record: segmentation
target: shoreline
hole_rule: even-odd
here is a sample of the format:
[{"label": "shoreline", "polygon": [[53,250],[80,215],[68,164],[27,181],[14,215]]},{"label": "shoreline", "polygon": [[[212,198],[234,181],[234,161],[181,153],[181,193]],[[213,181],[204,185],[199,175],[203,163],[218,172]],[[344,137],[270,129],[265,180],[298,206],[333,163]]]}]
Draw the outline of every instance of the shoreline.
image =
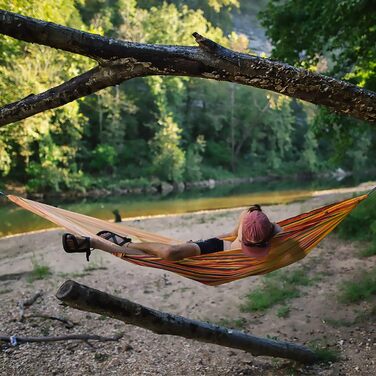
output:
[{"label": "shoreline", "polygon": [[[357,186],[345,188],[338,188],[322,190],[313,191],[304,198],[299,198],[284,204],[263,204],[264,207],[275,205],[286,205],[299,202],[303,202],[314,198],[318,198],[333,195],[344,195],[352,193],[365,193],[376,187],[376,182],[365,182]],[[228,208],[208,209],[184,212],[182,213],[173,213],[149,215],[137,216],[124,218],[121,223],[125,223],[135,221],[139,221],[147,219],[155,219],[169,217],[178,217],[186,215],[199,214],[214,213],[218,212],[218,213],[230,211],[238,211],[244,208],[246,206],[237,206]],[[62,227],[52,227],[48,228],[11,234],[0,237],[0,240],[31,234],[39,234],[44,232],[60,230]],[[114,219],[104,219],[109,222],[114,222]]]}]

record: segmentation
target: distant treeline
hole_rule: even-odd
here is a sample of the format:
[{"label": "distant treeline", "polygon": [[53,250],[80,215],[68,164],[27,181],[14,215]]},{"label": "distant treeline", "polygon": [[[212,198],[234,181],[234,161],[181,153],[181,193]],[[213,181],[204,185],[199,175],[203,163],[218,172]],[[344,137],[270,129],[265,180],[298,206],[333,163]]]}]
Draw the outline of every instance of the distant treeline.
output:
[{"label": "distant treeline", "polygon": [[[158,76],[132,80],[121,85],[95,94],[55,110],[40,114],[0,130],[0,172],[3,182],[10,181],[25,184],[30,192],[52,192],[68,190],[83,190],[120,181],[144,185],[149,181],[186,182],[212,178],[221,179],[237,176],[282,175],[300,172],[314,173],[339,167],[351,170],[361,170],[375,160],[375,132],[370,125],[342,117],[289,98],[249,87],[189,78]],[[13,0],[0,0],[0,8],[88,31],[127,40],[152,43],[192,45],[193,41],[191,34],[196,31],[235,50],[252,53],[252,42],[244,35],[232,31],[237,14],[263,9],[260,18],[274,46],[273,55],[280,60],[325,72],[375,90],[375,43],[364,43],[364,38],[372,38],[370,25],[375,23],[374,11],[366,13],[368,1],[352,1],[342,10],[344,2],[287,0],[282,8],[276,0],[252,2],[235,0],[148,1],[124,0]],[[20,42],[0,35],[0,106],[32,93],[39,93],[90,68],[94,63],[86,58],[45,47]],[[336,22],[332,29],[320,30],[321,20],[327,25]],[[330,20],[332,12],[338,12],[342,20]]]}]

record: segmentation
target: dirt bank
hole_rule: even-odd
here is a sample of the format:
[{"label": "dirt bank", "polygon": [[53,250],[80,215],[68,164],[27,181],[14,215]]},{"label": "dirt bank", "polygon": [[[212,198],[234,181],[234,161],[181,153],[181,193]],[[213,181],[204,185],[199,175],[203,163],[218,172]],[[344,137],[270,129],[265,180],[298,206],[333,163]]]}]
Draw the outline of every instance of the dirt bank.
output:
[{"label": "dirt bank", "polygon": [[[276,316],[278,305],[262,313],[244,313],[239,309],[247,293],[262,283],[262,277],[252,277],[217,287],[207,287],[167,272],[135,266],[103,253],[95,252],[89,265],[82,255],[67,255],[62,250],[60,240],[61,230],[42,232],[0,239],[0,335],[38,336],[83,333],[110,335],[123,332],[124,336],[119,342],[93,343],[94,348],[85,343],[69,342],[50,344],[28,344],[0,351],[0,373],[10,375],[110,375],[289,375],[293,374],[332,375],[376,375],[376,337],[375,316],[351,325],[352,320],[360,313],[369,310],[371,304],[343,305],[336,300],[337,288],[341,281],[350,278],[360,270],[367,270],[375,265],[375,258],[364,259],[357,256],[359,245],[340,240],[334,235],[327,238],[305,259],[285,269],[287,271],[303,268],[312,279],[319,276],[314,283],[303,288],[299,297],[289,301],[290,315],[284,319]],[[225,320],[230,323],[241,322],[241,329],[253,334],[301,343],[316,341],[340,351],[341,360],[334,364],[306,367],[298,366],[286,361],[254,357],[243,352],[169,336],[160,336],[110,319],[60,306],[54,295],[60,285],[68,278],[154,308],[196,319],[218,322]],[[212,236],[232,228],[240,209],[148,219],[128,223],[134,226],[185,240]],[[274,221],[285,218],[338,199],[338,196],[327,195],[313,198],[307,202],[270,206],[264,209]],[[43,297],[28,310],[25,314],[40,313],[66,317],[78,324],[68,330],[59,322],[30,317],[21,322],[17,321],[18,314],[17,301],[28,298],[39,290],[45,291]],[[51,276],[31,282],[28,274],[33,269],[32,260],[36,263],[48,265],[53,272]]]}]

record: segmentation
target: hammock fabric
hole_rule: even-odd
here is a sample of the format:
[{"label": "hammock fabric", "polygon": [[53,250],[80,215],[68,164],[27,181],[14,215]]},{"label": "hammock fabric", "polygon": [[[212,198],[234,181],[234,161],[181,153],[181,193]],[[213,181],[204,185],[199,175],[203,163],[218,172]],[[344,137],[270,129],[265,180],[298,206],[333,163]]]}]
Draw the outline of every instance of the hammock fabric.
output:
[{"label": "hammock fabric", "polygon": [[[112,253],[117,257],[138,265],[162,269],[174,272],[180,275],[208,285],[216,286],[250,276],[264,274],[296,262],[304,257],[325,237],[362,201],[367,198],[369,194],[365,194],[323,207],[277,222],[284,230],[272,239],[272,246],[268,256],[262,259],[251,258],[244,255],[240,249],[229,250],[220,252],[197,256],[178,261],[170,261],[147,255],[127,255],[120,253]],[[103,242],[108,242],[95,234],[102,230],[109,230],[124,236],[128,236],[137,241],[148,242],[157,242],[167,244],[178,244],[183,242],[166,237],[137,229],[126,225],[113,223],[76,213],[12,195],[6,196],[16,204],[78,235],[94,237]],[[225,240],[234,240],[230,238]]]}]

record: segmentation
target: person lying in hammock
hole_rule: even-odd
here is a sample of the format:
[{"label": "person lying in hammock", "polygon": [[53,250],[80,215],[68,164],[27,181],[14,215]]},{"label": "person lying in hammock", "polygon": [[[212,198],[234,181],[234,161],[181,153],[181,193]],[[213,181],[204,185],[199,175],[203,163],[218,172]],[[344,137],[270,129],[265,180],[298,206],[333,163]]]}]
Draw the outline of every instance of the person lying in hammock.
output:
[{"label": "person lying in hammock", "polygon": [[[130,238],[121,236],[109,231],[100,231],[97,235],[111,242],[103,242],[99,239],[86,237],[80,237],[66,232],[63,236],[63,246],[65,251],[69,253],[82,252],[86,252],[88,258],[91,248],[100,249],[111,253],[140,254],[147,254],[171,261],[177,261],[186,258],[204,254],[208,254],[230,249],[242,249],[243,253],[247,256],[255,258],[262,258],[268,255],[271,246],[270,241],[274,236],[282,230],[280,226],[271,222],[259,205],[253,205],[249,209],[244,211],[240,214],[238,223],[232,232],[220,235],[206,240],[192,241],[185,243],[173,245],[159,243],[145,242],[133,243]],[[225,238],[235,238],[233,241],[226,241]]]}]

